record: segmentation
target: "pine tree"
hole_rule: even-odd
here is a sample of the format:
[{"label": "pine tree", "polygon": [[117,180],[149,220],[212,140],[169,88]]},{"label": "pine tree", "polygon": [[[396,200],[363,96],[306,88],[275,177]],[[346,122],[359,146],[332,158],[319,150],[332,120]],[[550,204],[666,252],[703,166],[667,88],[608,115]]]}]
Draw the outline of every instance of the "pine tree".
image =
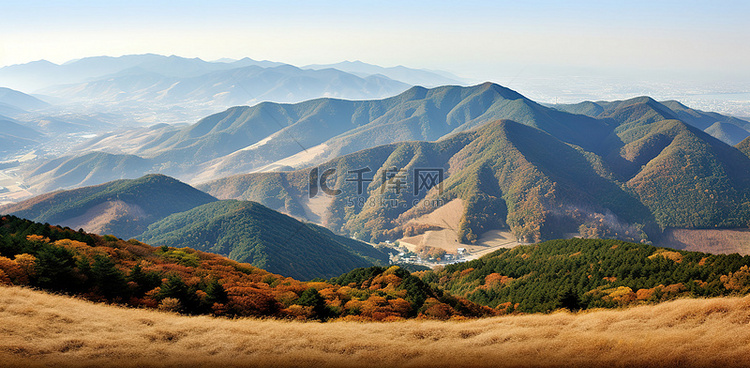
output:
[{"label": "pine tree", "polygon": [[295,303],[302,306],[309,306],[313,307],[315,314],[318,318],[324,318],[326,313],[325,306],[325,300],[315,288],[308,288],[302,293]]},{"label": "pine tree", "polygon": [[138,284],[135,290],[136,296],[141,296],[147,292],[161,285],[161,277],[159,273],[154,271],[144,272],[140,264],[136,264],[131,270],[128,276],[127,280]]},{"label": "pine tree", "polygon": [[97,255],[91,268],[91,280],[94,286],[102,295],[108,299],[113,299],[116,297],[123,297],[127,295],[127,286],[125,276],[121,271],[116,268],[115,264],[109,256]]},{"label": "pine tree", "polygon": [[197,296],[194,291],[187,286],[179,275],[173,274],[172,273],[162,285],[159,295],[159,299],[162,300],[165,298],[173,298],[178,299],[183,307],[183,311],[187,313],[194,313],[199,312],[199,301]]},{"label": "pine tree", "polygon": [[37,259],[36,266],[36,284],[41,287],[56,290],[64,290],[75,285],[74,271],[75,261],[72,254],[69,250],[49,245],[44,245],[36,254]]},{"label": "pine tree", "polygon": [[212,279],[208,284],[204,290],[207,294],[206,299],[207,304],[212,305],[215,303],[223,304],[227,302],[228,296],[226,291],[223,286],[219,283],[217,279]]}]

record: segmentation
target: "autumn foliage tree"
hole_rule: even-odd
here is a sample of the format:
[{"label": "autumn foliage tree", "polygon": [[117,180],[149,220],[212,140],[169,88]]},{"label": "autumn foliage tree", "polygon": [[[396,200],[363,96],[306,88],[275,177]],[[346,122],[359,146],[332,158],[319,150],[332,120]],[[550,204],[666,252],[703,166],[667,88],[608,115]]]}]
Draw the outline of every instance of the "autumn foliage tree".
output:
[{"label": "autumn foliage tree", "polygon": [[[302,282],[275,274],[213,254],[200,252],[189,248],[153,247],[134,240],[124,241],[111,236],[101,237],[70,229],[38,224],[11,216],[0,217],[0,283],[32,286],[79,295],[92,300],[114,302],[189,314],[210,314],[226,316],[251,316],[327,320],[341,318],[353,318],[359,320],[390,320],[415,317],[430,318],[443,318],[443,314],[433,312],[439,309],[466,316],[491,315],[492,310],[456,308],[467,300],[452,298],[432,288],[405,270],[395,266],[390,268],[376,267],[357,269],[328,281]],[[427,312],[423,305],[429,297],[452,307],[436,307]]]}]

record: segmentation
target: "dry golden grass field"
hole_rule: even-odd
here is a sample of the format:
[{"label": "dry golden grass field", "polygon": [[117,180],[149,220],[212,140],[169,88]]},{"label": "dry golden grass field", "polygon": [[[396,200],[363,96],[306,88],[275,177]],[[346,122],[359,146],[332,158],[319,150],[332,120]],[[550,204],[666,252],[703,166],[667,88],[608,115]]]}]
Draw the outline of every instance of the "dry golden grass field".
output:
[{"label": "dry golden grass field", "polygon": [[512,316],[454,322],[416,321],[381,323],[335,322],[325,324],[253,319],[230,320],[207,317],[188,317],[148,310],[136,310],[103,305],[18,287],[0,287],[0,365],[5,366],[70,366],[181,367],[185,366],[338,367],[641,367],[677,366],[686,367],[717,367],[750,366],[750,298],[688,299],[621,310],[592,311],[580,314],[561,312],[548,315]]},{"label": "dry golden grass field", "polygon": [[750,255],[750,229],[666,229],[662,238],[657,245],[660,246],[691,251],[696,251],[717,254],[728,254],[737,253],[741,255]]}]

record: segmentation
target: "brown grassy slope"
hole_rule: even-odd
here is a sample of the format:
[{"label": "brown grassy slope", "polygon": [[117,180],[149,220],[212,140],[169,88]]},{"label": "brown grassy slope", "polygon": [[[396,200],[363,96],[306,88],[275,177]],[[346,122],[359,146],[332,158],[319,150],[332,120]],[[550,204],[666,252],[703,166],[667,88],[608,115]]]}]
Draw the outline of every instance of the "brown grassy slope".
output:
[{"label": "brown grassy slope", "polygon": [[741,255],[750,255],[750,229],[666,229],[663,235],[656,244],[660,246],[678,249],[716,254],[728,254],[737,253]]},{"label": "brown grassy slope", "polygon": [[250,319],[229,320],[206,317],[188,317],[151,311],[112,307],[16,287],[0,287],[0,366],[240,366],[391,367],[580,367],[584,366],[635,367],[659,366],[726,367],[750,365],[750,298],[688,299],[622,310],[596,311],[582,314],[558,313],[547,315],[509,316],[459,322],[415,321],[384,323],[339,322],[323,324]]}]

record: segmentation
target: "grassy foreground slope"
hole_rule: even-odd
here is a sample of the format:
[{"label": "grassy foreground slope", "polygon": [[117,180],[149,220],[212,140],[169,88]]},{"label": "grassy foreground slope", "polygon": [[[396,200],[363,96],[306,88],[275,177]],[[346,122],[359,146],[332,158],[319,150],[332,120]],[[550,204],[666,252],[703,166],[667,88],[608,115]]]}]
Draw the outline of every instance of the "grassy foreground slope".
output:
[{"label": "grassy foreground slope", "polygon": [[252,319],[232,320],[202,316],[194,317],[109,306],[17,287],[0,287],[0,362],[6,366],[56,366],[61,367],[106,366],[129,367],[219,366],[290,367],[581,367],[643,367],[666,366],[695,367],[744,367],[750,365],[750,328],[750,297],[682,300],[615,311],[599,311],[575,314],[565,312],[548,315],[508,316],[461,322],[409,321],[398,323],[368,323],[340,322],[324,324]]}]

